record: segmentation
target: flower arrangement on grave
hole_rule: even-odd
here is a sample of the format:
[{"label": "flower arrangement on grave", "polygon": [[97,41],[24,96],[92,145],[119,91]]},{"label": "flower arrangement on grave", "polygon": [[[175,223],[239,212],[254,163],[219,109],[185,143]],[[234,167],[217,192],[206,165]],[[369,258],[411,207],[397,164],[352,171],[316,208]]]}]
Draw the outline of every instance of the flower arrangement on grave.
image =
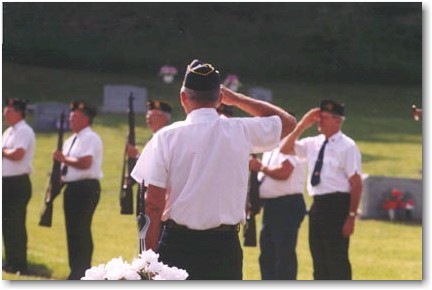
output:
[{"label": "flower arrangement on grave", "polygon": [[176,267],[170,267],[158,261],[160,255],[151,250],[148,250],[141,253],[138,258],[133,259],[132,263],[130,264],[122,259],[122,257],[112,259],[107,263],[92,267],[85,272],[85,276],[80,279],[83,280],[184,280],[188,277],[188,273],[184,270]]},{"label": "flower arrangement on grave", "polygon": [[383,208],[388,211],[389,216],[390,220],[395,220],[395,213],[397,209],[402,209],[406,210],[406,212],[408,219],[411,219],[411,213],[414,208],[415,204],[412,195],[408,192],[404,193],[396,188],[392,188],[386,195],[384,201]]},{"label": "flower arrangement on grave", "polygon": [[177,75],[178,71],[176,67],[169,65],[165,65],[160,68],[159,75],[162,76],[163,81],[166,83],[172,83],[174,79],[175,75]]}]

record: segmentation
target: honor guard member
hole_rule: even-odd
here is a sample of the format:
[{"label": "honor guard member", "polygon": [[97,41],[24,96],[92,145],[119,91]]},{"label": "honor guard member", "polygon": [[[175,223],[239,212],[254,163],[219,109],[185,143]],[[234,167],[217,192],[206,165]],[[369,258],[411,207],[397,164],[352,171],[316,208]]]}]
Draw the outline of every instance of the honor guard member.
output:
[{"label": "honor guard member", "polygon": [[157,100],[149,100],[147,103],[147,107],[146,122],[147,126],[151,129],[153,134],[154,134],[162,128],[168,125],[170,121],[172,109],[170,105],[166,102]]},{"label": "honor guard member", "polygon": [[[284,153],[290,152],[294,148],[297,155],[301,157],[306,157],[308,161],[308,192],[313,198],[313,203],[309,212],[309,241],[313,262],[314,280],[352,280],[352,274],[351,265],[349,259],[349,239],[354,231],[355,219],[362,189],[361,172],[361,154],[355,142],[340,131],[345,117],[345,108],[343,104],[328,100],[322,100],[319,108],[315,108],[306,113],[293,131],[284,141],[280,151]],[[316,123],[320,134],[313,137],[307,137],[296,142],[303,132]]]},{"label": "honor guard member", "polygon": [[[160,129],[168,125],[170,121],[171,117],[172,108],[167,102],[156,100],[148,100],[147,103],[147,108],[146,121],[147,127],[151,129],[153,135]],[[127,148],[128,157],[133,158],[137,157],[139,155],[139,151],[137,147],[130,144],[128,144],[128,150]]]},{"label": "honor guard member", "polygon": [[14,273],[19,272],[23,274],[27,273],[27,245],[26,214],[27,206],[32,194],[32,186],[29,176],[32,171],[32,164],[35,146],[35,135],[33,129],[25,122],[26,108],[26,101],[19,99],[6,98],[3,114],[8,127],[3,134],[2,139],[2,228],[4,247],[4,259],[3,270],[7,272]]},{"label": "honor guard member", "polygon": [[103,146],[102,141],[98,134],[92,130],[91,126],[96,113],[96,109],[81,101],[75,101],[70,104],[70,113],[69,117],[70,127],[73,133],[63,144],[63,150],[54,152],[54,158],[62,163],[62,174],[63,182],[67,185],[64,194],[64,209],[66,228],[70,273],[67,280],[78,280],[85,275],[86,269],[90,268],[93,251],[93,243],[91,229],[92,220],[95,210],[100,198],[100,184],[99,180],[102,176],[101,166],[102,162]]},{"label": "honor guard member", "polygon": [[307,171],[306,159],[293,155],[288,155],[280,153],[278,147],[272,151],[263,153],[262,162],[257,158],[251,158],[249,165],[251,170],[259,172],[258,179],[260,182],[260,198],[264,207],[260,237],[260,252],[259,261],[262,280],[296,280],[298,267],[296,249],[299,228],[306,214],[306,204],[303,196]]},{"label": "honor guard member", "polygon": [[[166,264],[184,269],[189,273],[188,279],[209,280],[242,279],[242,260],[243,256],[238,234],[239,223],[244,223],[248,175],[249,153],[270,150],[277,146],[280,139],[291,131],[295,126],[295,118],[276,106],[234,92],[220,85],[219,72],[210,64],[195,60],[187,68],[180,94],[180,100],[187,116],[184,121],[177,122],[163,128],[156,133],[144,149],[132,173],[137,182],[145,180],[147,187],[145,212],[150,218],[150,225],[146,238],[146,247],[159,252],[161,261]],[[216,110],[220,102],[234,106],[256,117],[244,118],[221,118]],[[165,224],[158,244],[161,219]]]}]

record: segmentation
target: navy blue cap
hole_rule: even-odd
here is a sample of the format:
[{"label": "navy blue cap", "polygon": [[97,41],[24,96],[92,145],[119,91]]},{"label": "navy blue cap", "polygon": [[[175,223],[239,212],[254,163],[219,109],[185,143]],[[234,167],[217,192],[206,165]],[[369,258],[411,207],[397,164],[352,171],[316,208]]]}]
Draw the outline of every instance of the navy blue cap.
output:
[{"label": "navy blue cap", "polygon": [[184,79],[184,83],[183,83],[186,88],[198,91],[209,91],[220,87],[221,82],[219,73],[212,65],[208,63],[204,63],[199,60],[194,60],[188,65]]},{"label": "navy blue cap", "polygon": [[26,110],[26,107],[28,102],[27,100],[10,98],[6,98],[5,102],[5,106],[12,107],[16,110],[23,112],[27,111]]},{"label": "navy blue cap", "polygon": [[167,113],[171,113],[172,111],[172,110],[171,106],[167,103],[162,101],[156,100],[148,100],[147,102],[147,106],[148,110],[152,110],[156,109]]},{"label": "navy blue cap", "polygon": [[70,104],[70,110],[72,111],[79,110],[81,111],[87,116],[91,119],[92,119],[96,116],[97,112],[96,108],[93,106],[91,106],[82,101],[72,101]]},{"label": "navy blue cap", "polygon": [[322,100],[320,104],[320,110],[323,112],[328,112],[334,114],[334,115],[345,116],[345,107],[343,103],[338,103],[334,101],[330,100]]}]

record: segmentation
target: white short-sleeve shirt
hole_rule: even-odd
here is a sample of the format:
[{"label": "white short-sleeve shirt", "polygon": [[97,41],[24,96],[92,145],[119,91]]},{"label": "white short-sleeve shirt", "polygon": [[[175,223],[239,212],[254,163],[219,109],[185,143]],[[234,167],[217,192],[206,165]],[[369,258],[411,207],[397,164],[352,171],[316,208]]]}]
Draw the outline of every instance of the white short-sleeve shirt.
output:
[{"label": "white short-sleeve shirt", "polygon": [[25,150],[25,154],[21,160],[14,161],[7,158],[2,158],[2,177],[23,175],[24,174],[30,174],[32,171],[32,164],[35,146],[35,135],[33,129],[24,121],[26,120],[21,120],[14,125],[6,129],[2,137],[2,148],[11,149],[16,149],[21,148]]},{"label": "white short-sleeve shirt", "polygon": [[167,189],[166,205],[161,220],[173,219],[178,223],[187,226],[192,229],[202,230],[216,227],[222,224],[236,224],[245,220],[245,207],[248,177],[249,153],[258,153],[270,150],[279,144],[282,128],[279,116],[246,118],[220,118],[215,109],[207,108],[201,108],[191,112],[184,121],[174,123],[158,131],[145,147],[132,172],[133,178],[141,183],[144,178],[146,184],[150,184]]},{"label": "white short-sleeve shirt", "polygon": [[[92,165],[87,169],[79,169],[72,166],[68,166],[67,174],[63,177],[65,182],[69,182],[87,179],[100,179],[103,177],[102,168],[103,144],[101,139],[98,134],[93,131],[90,127],[86,127],[76,134],[74,134],[67,139],[64,143],[62,153],[67,156],[79,158],[87,156],[92,156]],[[72,147],[73,138],[77,137]]]},{"label": "white short-sleeve shirt", "polygon": [[311,174],[315,166],[315,163],[320,149],[325,140],[325,136],[322,134],[312,137],[306,137],[296,142],[295,147],[295,152],[301,157],[307,158],[308,162],[308,177],[307,181],[308,191],[311,196],[317,195],[321,195],[334,192],[350,192],[349,178],[356,174],[361,175],[361,155],[357,146],[353,140],[340,131],[329,138],[329,143],[325,146],[323,164],[320,175],[321,175],[320,183],[313,187],[310,182],[311,178]]},{"label": "white short-sleeve shirt", "polygon": [[294,194],[303,193],[305,189],[305,183],[307,171],[307,163],[305,158],[301,158],[295,155],[288,155],[280,153],[278,147],[272,151],[263,153],[262,164],[271,167],[280,165],[286,161],[290,162],[293,167],[293,169],[290,175],[287,179],[281,180],[275,179],[265,175],[261,172],[258,173],[258,179],[263,181],[260,186],[260,198],[274,198]]}]

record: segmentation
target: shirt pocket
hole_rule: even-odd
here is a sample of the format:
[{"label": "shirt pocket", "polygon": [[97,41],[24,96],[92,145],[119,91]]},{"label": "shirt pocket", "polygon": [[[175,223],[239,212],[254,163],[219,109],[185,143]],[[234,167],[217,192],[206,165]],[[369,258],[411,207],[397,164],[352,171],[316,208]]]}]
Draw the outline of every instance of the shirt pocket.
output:
[{"label": "shirt pocket", "polygon": [[341,164],[340,159],[334,156],[334,154],[328,154],[328,156],[325,156],[324,159],[323,164],[325,165],[323,166],[326,170],[330,171],[333,171],[341,168]]}]

